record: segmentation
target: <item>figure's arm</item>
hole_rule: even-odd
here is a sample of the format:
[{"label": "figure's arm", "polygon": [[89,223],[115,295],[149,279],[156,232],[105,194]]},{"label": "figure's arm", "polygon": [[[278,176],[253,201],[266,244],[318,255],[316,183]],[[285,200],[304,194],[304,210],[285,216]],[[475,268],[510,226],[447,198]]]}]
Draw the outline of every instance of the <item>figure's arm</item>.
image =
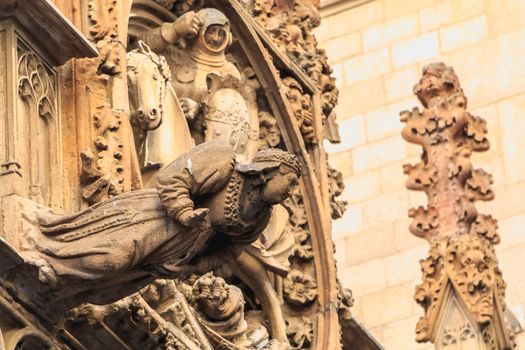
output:
[{"label": "figure's arm", "polygon": [[194,11],[190,11],[179,17],[176,21],[171,23],[169,22],[164,23],[159,27],[145,33],[142,39],[151,49],[156,50],[163,49],[175,44],[180,39],[185,38],[189,39],[195,37],[200,29],[201,23]]},{"label": "figure's arm", "polygon": [[197,146],[173,162],[160,172],[157,177],[157,187],[161,203],[166,207],[169,217],[187,226],[191,226],[197,223],[207,213],[207,209],[203,208],[194,210],[195,204],[192,196],[216,193],[226,186],[233,172],[235,163],[235,155],[232,148],[222,142],[213,141]]},{"label": "figure's arm", "polygon": [[195,213],[190,217],[189,215],[194,212],[194,203],[191,197],[191,190],[193,186],[194,180],[186,167],[182,169],[176,169],[178,164],[171,163],[167,169],[158,175],[157,182],[157,186],[160,200],[167,210],[169,217],[176,221],[188,226],[194,223],[198,219],[207,213]]}]

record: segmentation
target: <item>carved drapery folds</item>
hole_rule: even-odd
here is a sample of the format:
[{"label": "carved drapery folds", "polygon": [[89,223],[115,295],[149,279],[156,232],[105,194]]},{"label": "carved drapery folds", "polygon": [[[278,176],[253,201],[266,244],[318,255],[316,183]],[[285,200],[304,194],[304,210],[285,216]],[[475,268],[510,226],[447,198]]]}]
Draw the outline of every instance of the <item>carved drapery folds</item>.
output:
[{"label": "carved drapery folds", "polygon": [[[423,111],[417,109],[401,112],[401,121],[407,124],[401,134],[407,141],[421,145],[423,149],[420,163],[413,165],[405,165],[403,169],[408,176],[406,187],[412,190],[424,191],[428,197],[428,206],[409,209],[409,216],[413,219],[409,229],[411,233],[428,241],[431,247],[427,258],[420,261],[424,281],[416,287],[415,299],[425,310],[416,327],[416,340],[420,342],[433,341],[438,349],[449,349],[452,344],[460,344],[469,349],[510,349],[514,346],[503,317],[505,286],[495,253],[493,245],[499,243],[496,220],[490,216],[477,213],[475,201],[485,201],[493,199],[492,176],[483,170],[474,168],[470,161],[470,153],[488,150],[486,121],[467,112],[467,102],[454,70],[441,63],[433,63],[424,68],[422,78],[414,88],[415,93],[424,107]],[[445,317],[446,314],[464,315],[455,317]]]}]

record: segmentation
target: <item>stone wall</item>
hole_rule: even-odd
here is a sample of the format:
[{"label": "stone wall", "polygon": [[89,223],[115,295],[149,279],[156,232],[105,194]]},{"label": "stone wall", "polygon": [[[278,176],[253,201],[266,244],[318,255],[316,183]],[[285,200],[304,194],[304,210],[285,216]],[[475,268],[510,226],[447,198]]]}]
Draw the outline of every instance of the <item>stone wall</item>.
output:
[{"label": "stone wall", "polygon": [[431,344],[416,344],[414,340],[414,326],[422,310],[413,300],[414,287],[420,280],[419,260],[427,255],[428,243],[409,234],[408,208],[426,204],[425,194],[406,190],[402,164],[417,162],[421,148],[407,143],[400,136],[402,124],[399,120],[399,111],[419,105],[412,93],[412,87],[419,80],[423,65],[438,60],[454,67],[469,101],[468,111],[487,120],[491,147],[488,152],[473,155],[472,164],[493,174],[496,199],[490,202],[477,204],[480,212],[494,215],[499,221],[502,242],[496,249],[507,285],[507,304],[523,325],[525,309],[525,274],[522,269],[525,264],[525,0],[345,0],[325,4],[322,9],[323,21],[316,33],[322,47],[327,50],[341,92],[337,110],[343,142],[338,145],[327,145],[333,166],[343,172],[346,188],[343,198],[350,202],[345,216],[333,224],[340,278],[344,285],[353,290],[356,303],[353,313],[388,350],[432,349]]}]

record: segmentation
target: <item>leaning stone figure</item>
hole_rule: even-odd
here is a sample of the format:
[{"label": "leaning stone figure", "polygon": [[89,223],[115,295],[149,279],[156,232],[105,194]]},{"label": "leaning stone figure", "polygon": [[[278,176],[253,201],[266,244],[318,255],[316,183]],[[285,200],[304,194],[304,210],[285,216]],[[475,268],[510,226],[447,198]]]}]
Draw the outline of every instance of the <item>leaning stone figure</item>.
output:
[{"label": "leaning stone figure", "polygon": [[[140,289],[157,277],[178,278],[190,273],[202,273],[216,268],[239,254],[245,246],[256,240],[267,224],[274,204],[282,202],[296,183],[300,174],[300,165],[296,157],[282,150],[274,149],[259,151],[251,164],[238,164],[230,146],[219,140],[199,145],[178,158],[158,174],[158,189],[137,190],[114,197],[73,215],[65,216],[54,214],[47,210],[40,210],[35,218],[24,214],[26,221],[38,224],[26,229],[18,250],[20,254],[29,265],[37,266],[41,284],[53,298],[46,306],[65,310],[82,302],[103,304],[115,301]],[[27,283],[27,277],[14,271],[14,282],[19,281],[22,286]]]}]

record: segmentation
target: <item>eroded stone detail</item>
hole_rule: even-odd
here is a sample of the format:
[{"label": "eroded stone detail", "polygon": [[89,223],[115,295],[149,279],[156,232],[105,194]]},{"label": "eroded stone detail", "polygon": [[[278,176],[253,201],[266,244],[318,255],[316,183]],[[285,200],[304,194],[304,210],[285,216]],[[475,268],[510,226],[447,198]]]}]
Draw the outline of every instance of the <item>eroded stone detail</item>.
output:
[{"label": "eroded stone detail", "polygon": [[454,70],[441,63],[433,63],[424,68],[421,80],[413,89],[424,107],[423,112],[417,109],[401,112],[401,121],[407,123],[401,134],[407,141],[421,145],[424,150],[421,157],[422,161],[415,165],[404,165],[404,172],[408,175],[407,188],[426,192],[429,202],[428,207],[411,208],[408,215],[413,219],[409,230],[415,235],[426,239],[431,245],[428,257],[421,261],[423,283],[416,287],[415,300],[426,310],[416,326],[416,341],[434,341],[438,349],[447,349],[451,341],[470,342],[471,337],[464,332],[464,338],[445,334],[442,339],[436,339],[436,333],[440,333],[447,324],[436,324],[449,300],[455,294],[466,308],[464,312],[476,322],[469,330],[481,339],[481,333],[486,344],[500,344],[489,349],[505,349],[514,347],[502,316],[505,309],[505,284],[499,269],[493,245],[499,242],[496,220],[490,216],[479,214],[475,206],[476,201],[493,199],[492,176],[483,170],[473,168],[469,158],[473,151],[485,151],[490,146],[486,137],[487,128],[484,120],[467,112],[467,101]]}]

